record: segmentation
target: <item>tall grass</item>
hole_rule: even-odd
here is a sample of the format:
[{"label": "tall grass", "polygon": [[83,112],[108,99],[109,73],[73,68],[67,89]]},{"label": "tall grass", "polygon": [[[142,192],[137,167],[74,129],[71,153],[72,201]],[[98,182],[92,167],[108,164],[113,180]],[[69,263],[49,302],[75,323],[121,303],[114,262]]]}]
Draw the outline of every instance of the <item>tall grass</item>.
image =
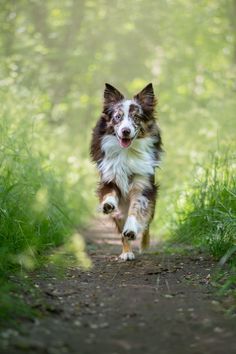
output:
[{"label": "tall grass", "polygon": [[236,243],[236,162],[234,153],[228,154],[215,154],[207,165],[197,169],[196,173],[193,177],[195,182],[190,189],[180,198],[177,208],[177,216],[175,224],[175,236],[179,240],[204,247],[215,257],[219,259],[228,253],[230,260],[235,262],[234,252]]},{"label": "tall grass", "polygon": [[21,93],[17,94],[14,88],[1,93],[0,97],[2,104],[0,115],[1,134],[0,139],[0,268],[0,281],[3,283],[10,271],[22,268],[33,269],[38,263],[42,252],[49,248],[60,245],[67,241],[69,236],[72,236],[78,226],[84,224],[90,212],[89,202],[92,198],[84,190],[89,190],[90,180],[87,175],[87,160],[81,158],[78,164],[80,153],[79,147],[76,156],[74,151],[78,147],[70,148],[63,141],[59,133],[51,131],[52,127],[44,122],[42,111],[42,102],[28,93],[22,101]]}]

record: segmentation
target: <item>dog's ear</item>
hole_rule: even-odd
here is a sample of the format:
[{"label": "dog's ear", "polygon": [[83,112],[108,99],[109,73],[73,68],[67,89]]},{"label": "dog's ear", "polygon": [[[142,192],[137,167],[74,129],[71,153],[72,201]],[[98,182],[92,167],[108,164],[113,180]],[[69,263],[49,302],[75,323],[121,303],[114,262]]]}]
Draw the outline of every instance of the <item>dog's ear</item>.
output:
[{"label": "dog's ear", "polygon": [[104,106],[108,106],[113,105],[124,99],[124,97],[116,88],[111,85],[107,83],[105,84],[104,97]]},{"label": "dog's ear", "polygon": [[155,108],[155,106],[157,102],[154,92],[152,83],[149,83],[146,87],[137,94],[134,97],[135,100],[141,105],[144,110],[145,111],[149,112],[153,112]]}]

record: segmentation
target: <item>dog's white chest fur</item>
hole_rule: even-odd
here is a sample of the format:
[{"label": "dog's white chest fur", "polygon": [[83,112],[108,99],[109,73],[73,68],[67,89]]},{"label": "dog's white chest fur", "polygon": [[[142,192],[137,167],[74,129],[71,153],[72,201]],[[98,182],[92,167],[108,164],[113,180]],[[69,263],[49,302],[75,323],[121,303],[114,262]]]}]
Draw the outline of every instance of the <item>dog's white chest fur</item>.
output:
[{"label": "dog's white chest fur", "polygon": [[116,137],[112,135],[106,135],[102,140],[101,146],[105,156],[98,166],[102,176],[102,180],[105,182],[110,182],[114,181],[120,189],[122,194],[126,196],[129,191],[129,177],[133,175],[147,176],[154,175],[154,169],[159,165],[159,161],[156,161],[154,154],[154,143],[157,141],[155,137],[148,137],[140,139],[136,139],[129,148],[126,149],[121,147]]}]

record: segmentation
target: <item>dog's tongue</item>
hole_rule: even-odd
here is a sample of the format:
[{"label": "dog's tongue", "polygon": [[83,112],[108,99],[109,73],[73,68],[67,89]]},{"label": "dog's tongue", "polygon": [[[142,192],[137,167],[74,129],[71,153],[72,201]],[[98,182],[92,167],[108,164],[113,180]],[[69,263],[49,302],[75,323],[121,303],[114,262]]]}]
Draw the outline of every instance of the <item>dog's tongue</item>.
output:
[{"label": "dog's tongue", "polygon": [[131,139],[120,139],[120,143],[122,147],[127,148],[129,147],[131,143]]}]

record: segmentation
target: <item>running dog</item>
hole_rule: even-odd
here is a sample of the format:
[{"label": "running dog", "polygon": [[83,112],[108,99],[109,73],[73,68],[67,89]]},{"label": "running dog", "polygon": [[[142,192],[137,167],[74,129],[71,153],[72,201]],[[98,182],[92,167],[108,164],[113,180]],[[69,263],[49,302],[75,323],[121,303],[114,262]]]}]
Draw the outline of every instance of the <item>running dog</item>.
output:
[{"label": "running dog", "polygon": [[98,188],[98,194],[102,212],[111,216],[115,223],[122,238],[123,249],[120,258],[125,261],[134,259],[135,257],[131,247],[131,241],[141,235],[141,250],[146,249],[149,245],[150,238],[149,231],[149,225],[153,218],[154,214],[158,186],[155,183],[155,170],[160,164],[162,149],[161,133],[155,117],[155,108],[157,101],[155,97],[152,84],[150,83],[140,92],[131,99],[127,99],[114,87],[109,84],[105,84],[103,111],[93,131],[91,145],[91,158],[96,163],[100,176],[100,180]]}]

